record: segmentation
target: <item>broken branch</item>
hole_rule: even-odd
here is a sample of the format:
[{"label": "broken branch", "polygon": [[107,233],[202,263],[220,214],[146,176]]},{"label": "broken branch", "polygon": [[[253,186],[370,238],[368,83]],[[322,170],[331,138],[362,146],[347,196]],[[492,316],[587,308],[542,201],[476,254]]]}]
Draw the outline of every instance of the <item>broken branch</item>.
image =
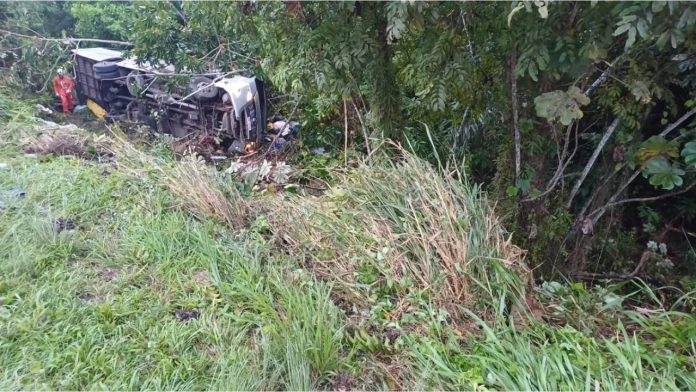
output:
[{"label": "broken branch", "polygon": [[620,120],[617,116],[612,122],[604,134],[602,138],[585,166],[582,173],[580,177],[575,184],[571,192],[570,196],[566,205],[566,208],[570,208],[573,200],[580,188],[593,166],[600,153],[620,123]]}]

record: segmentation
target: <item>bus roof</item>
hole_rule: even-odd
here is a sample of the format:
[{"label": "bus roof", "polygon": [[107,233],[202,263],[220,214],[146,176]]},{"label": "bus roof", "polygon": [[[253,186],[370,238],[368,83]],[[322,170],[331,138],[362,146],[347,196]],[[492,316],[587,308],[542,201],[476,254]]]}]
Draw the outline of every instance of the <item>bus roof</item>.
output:
[{"label": "bus roof", "polygon": [[99,62],[109,60],[118,60],[123,57],[123,53],[119,51],[103,48],[96,47],[98,48],[84,48],[72,50],[75,55]]}]

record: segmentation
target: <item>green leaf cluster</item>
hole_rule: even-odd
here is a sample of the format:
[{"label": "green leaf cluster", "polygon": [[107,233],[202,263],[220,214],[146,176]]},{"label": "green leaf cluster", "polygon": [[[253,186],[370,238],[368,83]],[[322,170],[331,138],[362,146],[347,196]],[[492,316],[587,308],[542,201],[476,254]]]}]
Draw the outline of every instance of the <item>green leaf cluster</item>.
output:
[{"label": "green leaf cluster", "polygon": [[580,107],[590,104],[590,100],[578,87],[572,86],[566,91],[559,90],[545,93],[539,96],[534,99],[535,107],[537,116],[545,118],[549,121],[557,121],[566,126],[570,124],[573,120],[582,119],[583,113]]}]

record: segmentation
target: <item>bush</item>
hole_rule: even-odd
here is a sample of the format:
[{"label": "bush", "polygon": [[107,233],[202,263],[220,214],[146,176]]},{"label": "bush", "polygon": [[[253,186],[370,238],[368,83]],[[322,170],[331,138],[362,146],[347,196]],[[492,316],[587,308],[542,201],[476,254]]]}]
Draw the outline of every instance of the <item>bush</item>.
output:
[{"label": "bush", "polygon": [[462,308],[476,308],[481,314],[500,315],[518,298],[524,298],[525,287],[530,281],[530,274],[523,262],[523,252],[511,243],[485,196],[477,186],[469,184],[456,170],[445,177],[426,162],[399,148],[400,160],[385,159],[373,164],[363,163],[343,177],[339,184],[330,190],[325,200],[295,199],[296,207],[275,212],[274,227],[277,237],[296,253],[307,254],[316,274],[337,284],[337,289],[349,297],[360,296],[364,301],[352,301],[359,303],[375,302],[370,298],[376,291],[390,298],[393,308],[392,318],[397,319],[412,306],[419,306],[414,301],[423,291],[436,308],[445,309],[458,323]]}]

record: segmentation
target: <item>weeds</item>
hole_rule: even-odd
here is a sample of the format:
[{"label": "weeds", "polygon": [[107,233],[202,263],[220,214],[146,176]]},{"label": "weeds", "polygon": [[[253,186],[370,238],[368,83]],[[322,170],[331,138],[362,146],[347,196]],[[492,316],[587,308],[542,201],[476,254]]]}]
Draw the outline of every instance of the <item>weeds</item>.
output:
[{"label": "weeds", "polygon": [[[397,294],[402,300],[393,312],[400,313],[415,305],[407,297],[417,290],[424,290],[437,307],[445,308],[451,315],[459,315],[461,307],[494,308],[498,314],[505,311],[505,301],[524,297],[525,287],[530,281],[530,274],[524,265],[522,252],[510,242],[488,203],[477,187],[461,183],[459,179],[440,176],[434,168],[402,150],[403,160],[372,165],[363,164],[344,178],[342,183],[330,192],[328,202],[298,203],[299,207],[287,213],[298,213],[299,217],[282,217],[274,224],[277,230],[290,238],[288,242],[303,244],[301,251],[309,254],[319,275],[333,281],[344,282],[343,291],[355,293],[360,284],[392,286],[386,290],[403,291]],[[299,223],[288,228],[285,219]]]},{"label": "weeds", "polygon": [[24,141],[25,146],[24,149],[25,153],[68,155],[82,156],[85,152],[87,145],[88,138],[60,128],[56,128],[47,130],[38,136],[32,136]]},{"label": "weeds", "polygon": [[154,181],[164,186],[173,194],[178,197],[181,204],[190,212],[199,219],[214,218],[222,219],[230,228],[237,229],[244,227],[249,213],[249,207],[236,188],[226,181],[216,172],[206,166],[203,160],[195,156],[187,156],[177,162],[163,162],[143,152],[125,140],[117,137],[114,141],[110,149],[116,157],[117,164],[125,171],[137,177],[143,176],[147,170]]},{"label": "weeds", "polygon": [[[402,160],[378,162],[334,175],[337,185],[326,195],[315,198],[272,196],[243,198],[235,187],[191,156],[177,162],[166,148],[143,150],[121,140],[112,141],[113,162],[88,161],[69,156],[33,157],[22,154],[18,136],[0,147],[0,189],[22,188],[27,195],[4,200],[0,215],[0,389],[164,389],[271,390],[342,389],[696,389],[695,318],[659,303],[660,296],[643,286],[588,289],[580,284],[547,284],[533,289],[521,250],[511,244],[482,192],[459,177],[446,176],[403,151]],[[543,303],[545,320],[516,317],[531,299]],[[693,293],[685,293],[678,305],[693,303]]]}]

